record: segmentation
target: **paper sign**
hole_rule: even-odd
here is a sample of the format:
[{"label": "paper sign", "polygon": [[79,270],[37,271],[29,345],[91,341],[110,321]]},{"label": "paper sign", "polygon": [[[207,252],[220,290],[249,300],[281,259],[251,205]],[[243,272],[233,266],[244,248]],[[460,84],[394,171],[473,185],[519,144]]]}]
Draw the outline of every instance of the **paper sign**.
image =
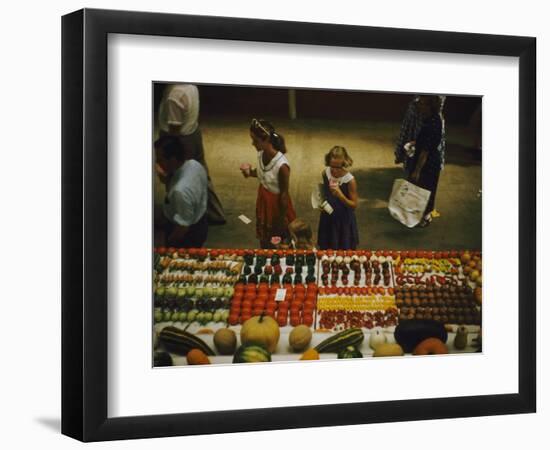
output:
[{"label": "paper sign", "polygon": [[275,297],[275,301],[284,301],[286,296],[286,289],[282,288],[284,289],[277,289]]},{"label": "paper sign", "polygon": [[247,217],[245,215],[241,215],[237,217],[244,223],[247,224],[247,225],[251,223],[251,220]]}]

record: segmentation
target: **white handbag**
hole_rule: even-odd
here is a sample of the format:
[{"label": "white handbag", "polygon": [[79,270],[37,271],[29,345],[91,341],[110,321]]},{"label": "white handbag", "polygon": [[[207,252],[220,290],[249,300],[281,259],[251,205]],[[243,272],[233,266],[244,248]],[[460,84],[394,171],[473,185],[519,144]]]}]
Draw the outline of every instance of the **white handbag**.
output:
[{"label": "white handbag", "polygon": [[411,228],[417,225],[422,219],[431,194],[429,190],[423,189],[404,179],[395,179],[392,191],[389,201],[388,209],[392,217],[393,217],[407,227]]}]

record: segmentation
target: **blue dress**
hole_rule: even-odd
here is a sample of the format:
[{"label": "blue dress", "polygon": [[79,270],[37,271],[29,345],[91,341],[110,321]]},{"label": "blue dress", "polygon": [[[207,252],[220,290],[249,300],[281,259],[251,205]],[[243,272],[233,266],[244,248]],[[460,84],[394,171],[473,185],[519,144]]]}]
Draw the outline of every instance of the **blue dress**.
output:
[{"label": "blue dress", "polygon": [[[329,187],[329,180],[326,170],[323,174],[323,191],[324,197],[332,207],[334,211],[330,215],[323,211],[321,212],[318,231],[318,248],[324,250],[326,249],[355,250],[359,242],[358,230],[356,218],[354,210],[348,207],[333,195]],[[347,198],[350,198],[349,191],[349,183],[353,178],[351,175],[342,177],[344,182],[340,182],[340,189]]]}]

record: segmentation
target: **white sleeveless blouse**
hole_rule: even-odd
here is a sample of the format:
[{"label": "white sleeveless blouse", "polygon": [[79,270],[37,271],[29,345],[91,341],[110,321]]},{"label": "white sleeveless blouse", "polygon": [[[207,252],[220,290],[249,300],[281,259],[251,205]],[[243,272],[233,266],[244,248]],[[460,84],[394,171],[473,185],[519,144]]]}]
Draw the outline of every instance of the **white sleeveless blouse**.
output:
[{"label": "white sleeveless blouse", "polygon": [[330,167],[326,167],[325,172],[326,175],[328,180],[338,182],[339,186],[340,185],[350,182],[354,177],[350,172],[348,172],[344,175],[341,177],[336,177],[332,176],[331,172]]},{"label": "white sleeveless blouse", "polygon": [[270,193],[279,194],[280,192],[278,177],[279,170],[281,166],[286,164],[289,168],[290,165],[286,157],[281,152],[277,152],[271,161],[265,166],[262,159],[263,151],[258,151],[258,162],[257,175],[259,180],[263,187],[267,189]]}]

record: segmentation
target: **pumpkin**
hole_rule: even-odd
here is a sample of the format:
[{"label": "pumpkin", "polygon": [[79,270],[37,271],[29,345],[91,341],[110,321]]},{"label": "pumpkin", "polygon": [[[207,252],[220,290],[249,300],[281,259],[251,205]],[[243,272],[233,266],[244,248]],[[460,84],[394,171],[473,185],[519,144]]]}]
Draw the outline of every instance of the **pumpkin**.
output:
[{"label": "pumpkin", "polygon": [[233,363],[246,363],[267,362],[271,362],[271,355],[263,346],[254,344],[242,344],[237,350],[234,355],[233,359]]},{"label": "pumpkin", "polygon": [[305,325],[298,325],[290,332],[289,337],[289,344],[291,348],[295,351],[303,351],[310,344],[312,337],[312,333],[309,327]]},{"label": "pumpkin", "polygon": [[338,359],[360,358],[364,358],[361,352],[354,346],[349,346],[339,351],[338,355]]},{"label": "pumpkin", "polygon": [[405,355],[402,348],[399,344],[391,343],[384,343],[378,345],[375,350],[373,354],[374,357],[401,356]]},{"label": "pumpkin", "polygon": [[279,325],[277,323],[272,317],[266,316],[262,313],[261,315],[252,317],[244,322],[242,326],[240,335],[242,344],[258,344],[266,348],[270,353],[274,352],[277,346],[280,335]]},{"label": "pumpkin", "polygon": [[190,365],[201,365],[210,364],[210,361],[207,355],[201,350],[197,348],[195,348],[190,350],[187,354],[187,363]]},{"label": "pumpkin", "polygon": [[319,353],[313,348],[309,348],[311,349],[306,350],[301,357],[300,360],[319,360],[320,358]]},{"label": "pumpkin", "polygon": [[231,355],[235,352],[237,341],[235,332],[233,330],[226,328],[222,328],[217,330],[215,334],[213,339],[215,347],[221,355]]},{"label": "pumpkin", "polygon": [[448,348],[444,342],[437,338],[432,337],[424,340],[417,345],[413,351],[413,355],[424,355],[447,354],[448,352]]},{"label": "pumpkin", "polygon": [[382,330],[378,329],[375,329],[371,331],[369,339],[369,345],[374,351],[378,345],[388,342],[386,336]]}]

